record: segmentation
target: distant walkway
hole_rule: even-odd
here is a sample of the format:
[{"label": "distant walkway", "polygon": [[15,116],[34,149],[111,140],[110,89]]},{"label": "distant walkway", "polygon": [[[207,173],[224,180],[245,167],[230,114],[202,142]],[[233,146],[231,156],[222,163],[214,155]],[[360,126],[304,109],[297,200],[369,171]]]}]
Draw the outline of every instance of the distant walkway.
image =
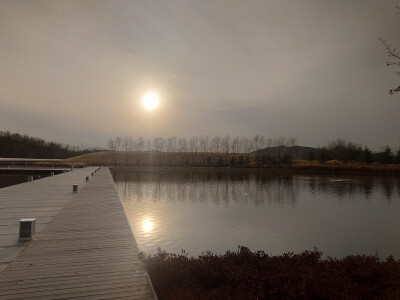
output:
[{"label": "distant walkway", "polygon": [[[0,229],[7,228],[8,233],[0,236],[0,259],[8,256],[8,265],[3,263],[3,270],[0,274],[0,299],[63,299],[67,298],[102,299],[155,299],[147,276],[138,258],[138,248],[116,191],[109,169],[104,167],[92,177],[88,183],[84,181],[94,168],[86,168],[24,184],[10,187],[0,190]],[[36,217],[38,223],[35,239],[26,246],[16,240],[18,229],[15,222],[23,217]],[[79,183],[79,190],[77,194],[72,193],[72,183]],[[7,248],[14,248],[20,250],[7,255]]]},{"label": "distant walkway", "polygon": [[62,160],[63,159],[47,159],[27,158],[0,158],[0,165],[23,165],[27,166],[28,165],[32,165],[36,162],[58,162]]},{"label": "distant walkway", "polygon": [[5,167],[0,165],[0,174],[11,175],[28,175],[39,175],[37,174],[44,175],[50,175],[51,171],[55,174],[63,173],[64,171],[68,171],[68,173],[71,169],[70,168],[48,167],[23,166],[9,166]]}]

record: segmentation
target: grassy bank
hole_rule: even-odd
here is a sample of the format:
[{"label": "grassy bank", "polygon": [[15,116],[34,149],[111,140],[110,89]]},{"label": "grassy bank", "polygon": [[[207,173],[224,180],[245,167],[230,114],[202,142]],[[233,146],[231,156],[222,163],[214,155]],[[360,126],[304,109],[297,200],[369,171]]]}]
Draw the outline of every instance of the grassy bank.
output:
[{"label": "grassy bank", "polygon": [[[255,154],[237,153],[232,154],[220,153],[179,153],[157,152],[135,152],[131,151],[125,152],[109,151],[105,151],[73,157],[62,161],[56,166],[71,166],[80,167],[90,165],[125,166],[160,167],[215,167],[248,168],[257,169],[268,168],[287,169],[303,171],[332,172],[364,172],[381,174],[400,175],[400,164],[389,164],[350,162],[343,162],[336,160],[325,161],[327,162],[300,160],[289,160],[286,158],[273,159],[269,158],[265,161]],[[48,166],[49,162],[44,164]]]},{"label": "grassy bank", "polygon": [[291,168],[297,170],[325,171],[326,172],[367,172],[371,173],[394,174],[400,174],[400,164],[385,164],[373,163],[349,162],[344,162],[336,160],[332,160],[324,162],[300,160],[292,161]]},{"label": "grassy bank", "polygon": [[270,256],[262,252],[252,252],[244,247],[239,247],[237,252],[228,252],[224,255],[215,255],[211,253],[195,258],[189,258],[184,255],[178,255],[162,252],[153,256],[146,256],[142,254],[141,258],[151,278],[159,299],[400,299],[400,260],[396,260],[390,257],[383,261],[375,256],[348,256],[342,259],[322,258],[322,253],[316,250],[312,251],[306,251],[300,254],[284,254],[280,256]]}]

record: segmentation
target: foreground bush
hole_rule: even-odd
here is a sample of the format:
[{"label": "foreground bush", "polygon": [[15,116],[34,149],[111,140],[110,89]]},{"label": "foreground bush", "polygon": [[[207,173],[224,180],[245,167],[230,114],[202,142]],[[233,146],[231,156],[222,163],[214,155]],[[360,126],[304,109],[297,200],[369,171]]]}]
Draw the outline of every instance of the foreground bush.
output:
[{"label": "foreground bush", "polygon": [[237,252],[228,252],[224,255],[215,255],[209,252],[197,258],[189,258],[184,255],[171,254],[164,252],[151,256],[140,255],[151,278],[159,299],[328,299],[400,299],[400,261],[390,257],[383,262],[376,256],[348,256],[342,259],[322,258],[322,253],[316,250],[312,251],[306,251],[300,254],[287,253],[280,256],[271,256],[261,252],[251,252],[247,247],[239,247]]}]

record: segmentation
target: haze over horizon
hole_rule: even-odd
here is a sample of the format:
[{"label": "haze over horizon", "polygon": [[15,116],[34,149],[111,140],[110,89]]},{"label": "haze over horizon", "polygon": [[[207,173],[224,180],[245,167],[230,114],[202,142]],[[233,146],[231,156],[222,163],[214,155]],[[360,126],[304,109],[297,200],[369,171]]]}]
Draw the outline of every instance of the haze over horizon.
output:
[{"label": "haze over horizon", "polygon": [[[319,1],[313,0],[293,1],[120,1],[4,1],[0,3],[0,130],[9,130],[63,143],[106,146],[108,137],[129,135],[134,137],[218,135],[245,136],[263,135],[267,137],[295,137],[300,145],[321,146],[339,137],[377,149],[387,144],[397,148],[400,143],[400,93],[389,95],[388,90],[399,85],[394,69],[385,66],[387,58],[378,37],[400,48],[400,15],[396,14],[397,1]],[[143,94],[156,92],[160,99],[159,107],[151,111],[145,110],[140,102]]]}]

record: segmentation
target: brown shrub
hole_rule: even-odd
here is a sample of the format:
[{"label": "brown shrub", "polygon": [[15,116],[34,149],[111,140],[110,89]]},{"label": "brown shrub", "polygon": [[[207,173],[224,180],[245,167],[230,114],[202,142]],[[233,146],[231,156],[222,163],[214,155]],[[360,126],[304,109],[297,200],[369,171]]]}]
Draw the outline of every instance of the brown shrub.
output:
[{"label": "brown shrub", "polygon": [[317,250],[304,252],[300,254],[289,253],[278,256],[270,256],[261,251],[251,252],[247,247],[239,247],[237,252],[227,252],[223,255],[218,256],[209,252],[197,258],[189,258],[184,255],[169,254],[164,252],[151,256],[140,255],[160,299],[400,299],[400,260],[396,260],[390,257],[384,261],[375,256],[356,255],[339,259],[327,258],[322,260],[322,253]]}]

